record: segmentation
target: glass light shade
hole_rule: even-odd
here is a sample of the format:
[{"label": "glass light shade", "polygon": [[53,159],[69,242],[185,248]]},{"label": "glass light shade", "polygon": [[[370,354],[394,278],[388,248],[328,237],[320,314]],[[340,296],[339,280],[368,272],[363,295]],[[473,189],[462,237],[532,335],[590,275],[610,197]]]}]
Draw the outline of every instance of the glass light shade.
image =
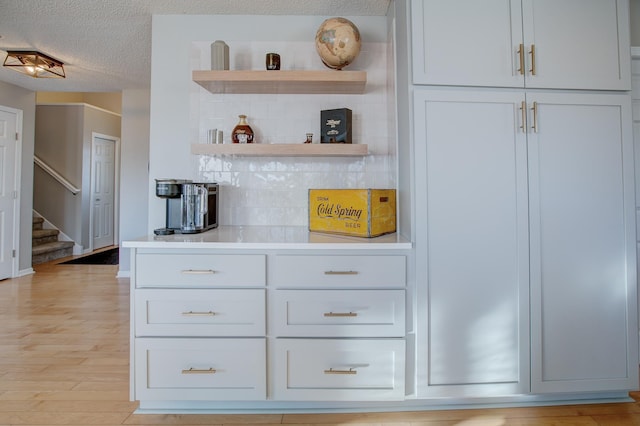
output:
[{"label": "glass light shade", "polygon": [[2,66],[10,68],[35,78],[66,78],[64,68],[62,62],[42,53],[35,51],[7,51],[7,56]]}]

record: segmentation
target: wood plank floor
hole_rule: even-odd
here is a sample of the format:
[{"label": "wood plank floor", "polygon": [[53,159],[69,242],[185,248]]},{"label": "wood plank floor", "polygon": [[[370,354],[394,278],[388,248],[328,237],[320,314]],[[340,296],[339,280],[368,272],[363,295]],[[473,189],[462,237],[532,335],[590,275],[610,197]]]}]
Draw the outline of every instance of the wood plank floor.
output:
[{"label": "wood plank floor", "polygon": [[338,414],[198,415],[174,415],[134,414],[137,404],[128,400],[129,324],[129,279],[116,279],[117,266],[63,265],[50,263],[36,266],[34,275],[0,281],[0,425],[217,425],[246,424],[328,425],[450,426],[549,425],[640,425],[640,393],[632,393],[636,403],[620,403],[523,408],[424,411],[418,412]]}]

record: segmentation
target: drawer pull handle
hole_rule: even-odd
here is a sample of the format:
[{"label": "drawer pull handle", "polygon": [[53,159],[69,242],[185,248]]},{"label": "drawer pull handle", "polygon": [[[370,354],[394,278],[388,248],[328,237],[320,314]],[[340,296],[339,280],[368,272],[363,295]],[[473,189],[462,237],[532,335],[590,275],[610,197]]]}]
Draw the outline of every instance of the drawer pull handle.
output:
[{"label": "drawer pull handle", "polygon": [[187,370],[182,370],[182,374],[216,374],[216,370],[212,368],[206,369],[198,369],[190,368]]},{"label": "drawer pull handle", "polygon": [[199,275],[214,274],[217,272],[214,270],[209,269],[203,270],[199,270],[190,269],[186,270],[182,270],[181,273],[186,274],[195,275]]},{"label": "drawer pull handle", "polygon": [[323,273],[326,275],[356,275],[359,273],[356,271],[350,271],[352,270],[346,271],[336,271],[330,270]]},{"label": "drawer pull handle", "polygon": [[326,312],[325,314],[324,312],[324,317],[357,317],[358,315],[357,313],[351,312]]},{"label": "drawer pull handle", "polygon": [[204,312],[199,312],[190,311],[186,312],[182,312],[182,315],[185,316],[214,316],[217,314],[216,313],[212,311]]},{"label": "drawer pull handle", "polygon": [[348,370],[335,370],[332,368],[328,369],[330,370],[324,370],[324,374],[328,374],[345,375],[356,375],[357,371],[352,368]]}]

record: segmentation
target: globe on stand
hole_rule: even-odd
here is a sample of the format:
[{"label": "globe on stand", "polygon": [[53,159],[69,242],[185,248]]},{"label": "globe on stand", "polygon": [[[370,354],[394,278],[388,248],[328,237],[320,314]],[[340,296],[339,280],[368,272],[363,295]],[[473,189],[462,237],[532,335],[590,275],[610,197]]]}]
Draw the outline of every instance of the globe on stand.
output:
[{"label": "globe on stand", "polygon": [[361,39],[359,30],[352,22],[347,19],[339,17],[334,17],[326,20],[321,24],[317,31],[315,39],[316,49],[324,65],[333,69],[340,70],[353,62],[359,54],[361,47]]}]

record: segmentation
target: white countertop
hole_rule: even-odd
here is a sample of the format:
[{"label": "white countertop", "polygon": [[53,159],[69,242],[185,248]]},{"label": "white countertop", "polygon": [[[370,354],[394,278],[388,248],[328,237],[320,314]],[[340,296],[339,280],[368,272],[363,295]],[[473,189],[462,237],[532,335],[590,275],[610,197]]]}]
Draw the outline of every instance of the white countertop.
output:
[{"label": "white countertop", "polygon": [[165,236],[150,235],[140,238],[123,242],[121,247],[130,248],[200,248],[223,249],[366,249],[411,249],[412,245],[410,241],[396,233],[370,238],[355,237],[313,232],[309,232],[306,227],[255,226],[222,226],[212,230],[196,234],[176,234]]}]

